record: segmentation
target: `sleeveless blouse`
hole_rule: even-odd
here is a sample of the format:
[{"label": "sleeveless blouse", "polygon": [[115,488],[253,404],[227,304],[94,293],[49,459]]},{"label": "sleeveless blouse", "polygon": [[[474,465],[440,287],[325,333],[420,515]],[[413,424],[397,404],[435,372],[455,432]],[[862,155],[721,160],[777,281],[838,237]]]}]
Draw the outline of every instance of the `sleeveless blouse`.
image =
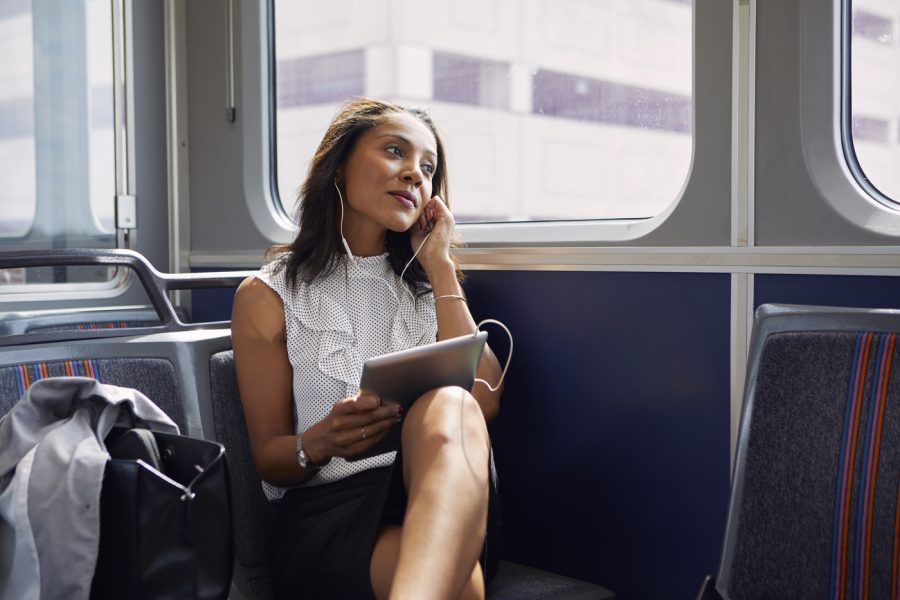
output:
[{"label": "sleeveless blouse", "polygon": [[[308,284],[298,279],[296,286],[291,286],[286,277],[285,254],[280,255],[261,267],[255,276],[277,293],[283,302],[288,356],[293,372],[292,384],[295,432],[301,433],[326,416],[337,400],[355,395],[358,391],[364,361],[375,356],[433,342],[437,334],[437,324],[432,292],[428,292],[413,300],[408,287],[392,270],[386,253],[379,256],[349,258],[341,254],[334,270]],[[300,486],[312,486],[336,481],[358,472],[392,464],[396,453],[389,453],[352,462],[337,457]],[[288,489],[262,482],[268,500],[279,500]]]}]

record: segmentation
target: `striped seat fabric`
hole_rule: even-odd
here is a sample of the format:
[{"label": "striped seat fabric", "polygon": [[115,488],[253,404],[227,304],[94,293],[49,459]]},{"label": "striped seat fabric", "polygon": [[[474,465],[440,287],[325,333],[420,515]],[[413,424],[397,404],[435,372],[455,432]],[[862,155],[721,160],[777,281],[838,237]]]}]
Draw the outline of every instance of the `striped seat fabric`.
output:
[{"label": "striped seat fabric", "polygon": [[[842,430],[835,496],[834,526],[829,593],[832,598],[863,598],[884,596],[887,589],[887,573],[891,572],[890,597],[898,599],[898,536],[900,528],[900,464],[897,451],[900,447],[896,426],[900,420],[896,389],[893,395],[892,409],[889,414],[893,424],[884,440],[887,451],[886,460],[882,460],[882,435],[884,431],[896,339],[896,333],[879,335],[869,332],[856,336]],[[890,566],[883,560],[891,557]],[[875,520],[876,509],[880,518]]]},{"label": "striped seat fabric", "polygon": [[895,333],[836,331],[792,331],[768,335],[759,358],[754,391],[745,408],[739,466],[735,476],[730,520],[736,520],[730,553],[727,539],[719,590],[729,599],[789,598],[848,599],[899,598],[900,550],[900,369]]},{"label": "striped seat fabric", "polygon": [[0,367],[0,415],[6,414],[32,383],[40,379],[59,376],[81,376],[94,378],[103,383],[137,389],[153,401],[185,432],[186,424],[182,395],[180,391],[173,364],[169,360],[154,358],[101,358],[28,363]]},{"label": "striped seat fabric", "polygon": [[[60,361],[53,363],[41,363],[21,364],[14,367],[16,388],[18,396],[22,395],[33,382],[54,376],[81,376],[99,379],[99,367],[96,360],[72,360],[70,361]],[[51,367],[54,372],[51,374]]]},{"label": "striped seat fabric", "polygon": [[124,328],[147,327],[157,325],[161,322],[158,320],[125,321],[80,322],[63,323],[30,327],[25,330],[29,333],[59,331],[78,331],[104,329],[115,329]]}]

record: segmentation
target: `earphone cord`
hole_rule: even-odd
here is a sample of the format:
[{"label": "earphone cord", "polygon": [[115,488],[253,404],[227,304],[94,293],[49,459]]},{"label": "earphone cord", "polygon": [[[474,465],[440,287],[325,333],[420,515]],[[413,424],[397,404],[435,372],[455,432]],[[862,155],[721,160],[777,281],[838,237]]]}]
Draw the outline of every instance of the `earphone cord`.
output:
[{"label": "earphone cord", "polygon": [[[476,330],[473,335],[477,334],[484,323],[493,323],[500,326],[508,335],[510,342],[509,354],[498,383],[495,387],[490,385],[487,381],[477,378],[473,381],[483,383],[491,392],[496,392],[499,388],[503,381],[511,360],[513,349],[513,338],[507,327],[499,321],[492,319],[484,319],[476,325]],[[340,225],[341,238],[348,256],[351,260],[355,258],[350,249],[347,241],[343,234],[343,219],[344,215],[343,200],[342,194],[336,180],[335,179],[334,186],[339,195],[340,206],[341,210]],[[407,262],[400,275],[401,284],[403,281],[403,277],[406,271],[418,254],[432,233],[430,231],[425,237],[416,250],[411,259]],[[406,285],[402,285],[403,289],[409,294],[415,304],[416,298]],[[399,306],[399,299],[389,284],[387,288],[394,296]]]},{"label": "earphone cord", "polygon": [[[418,254],[431,234],[430,231],[425,237],[415,252],[412,257],[407,263],[401,272],[400,277],[402,283],[403,277],[406,271]],[[415,296],[408,290],[408,286],[402,286],[411,296],[415,304]]]},{"label": "earphone cord", "polygon": [[[508,356],[497,386],[492,386],[485,380],[477,378],[473,381],[483,383],[490,391],[495,392],[499,389],[503,382],[512,357],[513,349],[513,337],[507,327],[500,321],[493,319],[484,319],[476,325],[476,330],[472,336],[476,335],[480,330],[481,326],[487,323],[492,323],[498,325],[508,334],[510,345]],[[460,397],[460,438],[464,457],[472,473],[476,472],[471,463],[466,447],[466,438],[464,424],[465,413],[463,400],[465,392],[461,392]],[[491,450],[490,455],[488,476],[493,482],[493,459]]]},{"label": "earphone cord", "polygon": [[[340,220],[340,230],[341,238],[349,259],[352,260],[355,258],[351,251],[348,243],[343,234],[343,220],[344,216],[343,199],[339,186],[335,180],[334,185],[339,195],[341,213]],[[403,282],[403,277],[406,271],[415,259],[427,240],[430,236],[432,232],[429,232],[420,244],[411,258],[406,264],[401,272],[400,277],[401,282]],[[414,294],[410,291],[406,285],[402,285],[403,289],[408,293],[415,304],[416,298]],[[399,306],[399,300],[390,285],[387,285],[387,289],[393,294]]]},{"label": "earphone cord", "polygon": [[503,382],[508,368],[510,364],[513,352],[513,337],[507,327],[500,321],[493,319],[484,319],[476,325],[476,330],[473,336],[479,332],[482,325],[486,323],[492,323],[500,326],[506,333],[509,339],[510,345],[507,359],[501,374],[499,382],[496,386],[492,386],[485,380],[477,378],[473,381],[483,383],[491,392],[495,392],[499,389]]}]

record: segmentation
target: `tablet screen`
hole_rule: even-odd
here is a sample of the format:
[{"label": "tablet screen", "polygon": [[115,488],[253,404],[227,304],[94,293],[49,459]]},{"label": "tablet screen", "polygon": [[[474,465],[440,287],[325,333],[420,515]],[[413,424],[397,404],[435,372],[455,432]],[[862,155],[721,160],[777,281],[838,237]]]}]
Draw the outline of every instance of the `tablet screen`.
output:
[{"label": "tablet screen", "polygon": [[360,385],[361,390],[374,393],[386,402],[395,402],[407,407],[411,402],[429,390],[446,386],[456,386],[471,389],[487,336],[487,332],[479,332],[475,335],[467,335],[371,358],[365,362]]},{"label": "tablet screen", "polygon": [[[400,404],[406,409],[416,398],[433,389],[448,386],[458,386],[470,391],[473,386],[477,368],[487,339],[487,332],[478,332],[473,335],[466,335],[371,358],[364,363],[360,390],[373,393],[384,401]],[[353,458],[355,460],[395,450],[399,447],[399,427],[395,427],[393,431],[380,442],[364,453]]]}]

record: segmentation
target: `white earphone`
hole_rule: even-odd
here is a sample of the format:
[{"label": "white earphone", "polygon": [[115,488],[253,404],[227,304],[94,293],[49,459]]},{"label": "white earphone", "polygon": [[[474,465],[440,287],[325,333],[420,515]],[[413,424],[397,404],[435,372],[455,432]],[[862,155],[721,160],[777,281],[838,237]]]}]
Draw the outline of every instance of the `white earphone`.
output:
[{"label": "white earphone", "polygon": [[[334,186],[338,193],[341,211],[340,224],[340,230],[341,240],[349,259],[355,258],[343,233],[344,202],[341,191],[335,178]],[[406,264],[401,272],[400,277],[402,283],[403,276],[424,245],[431,233],[430,231],[425,237],[411,258]],[[405,284],[403,288],[410,296],[415,304],[416,299],[414,295]],[[399,305],[399,300],[389,284],[387,289],[393,293]]]},{"label": "white earphone", "polygon": [[341,210],[340,227],[341,240],[348,256],[351,259],[355,258],[346,239],[343,234],[343,218],[344,216],[343,199],[340,189],[335,178],[334,185],[339,195],[340,206]]}]

